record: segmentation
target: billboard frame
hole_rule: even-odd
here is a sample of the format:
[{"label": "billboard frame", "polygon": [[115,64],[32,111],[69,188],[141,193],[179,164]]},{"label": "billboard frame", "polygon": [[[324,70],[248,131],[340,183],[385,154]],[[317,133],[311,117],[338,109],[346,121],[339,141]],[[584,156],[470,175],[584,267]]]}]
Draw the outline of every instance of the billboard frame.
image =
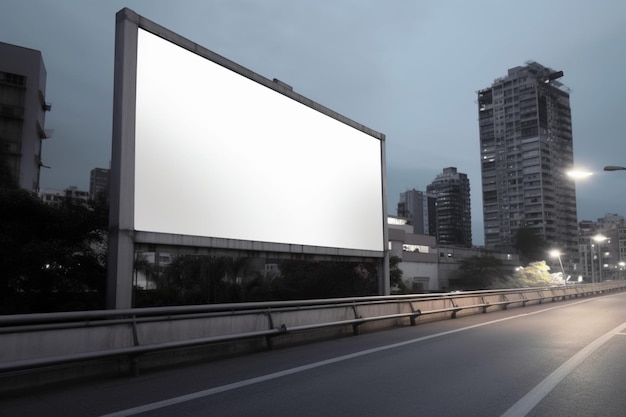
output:
[{"label": "billboard frame", "polygon": [[[385,148],[385,136],[319,104],[295,92],[287,84],[266,78],[183,37],[141,16],[126,7],[116,14],[114,79],[113,116],[109,233],[109,250],[107,280],[107,308],[132,308],[132,280],[136,247],[163,247],[199,248],[244,253],[270,254],[275,257],[309,258],[319,260],[335,259],[361,261],[366,260],[380,262],[379,293],[384,295],[389,293],[388,267],[388,247]],[[245,240],[216,237],[183,235],[134,230],[135,196],[135,145],[138,37],[139,28],[146,31],[253,81],[280,94],[377,139],[380,143],[381,190],[382,216],[380,220],[383,240],[380,251]]]}]

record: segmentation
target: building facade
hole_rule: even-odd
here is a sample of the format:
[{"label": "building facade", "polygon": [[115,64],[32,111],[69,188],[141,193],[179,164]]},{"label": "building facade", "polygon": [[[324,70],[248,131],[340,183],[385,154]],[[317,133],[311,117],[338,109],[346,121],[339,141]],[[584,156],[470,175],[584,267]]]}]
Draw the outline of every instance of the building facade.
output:
[{"label": "building facade", "polygon": [[599,282],[609,280],[620,280],[626,278],[626,224],[623,216],[615,214],[607,214],[602,218],[592,221],[584,220],[579,223],[579,250],[580,264],[578,276],[586,282]]},{"label": "building facade", "polygon": [[414,233],[423,235],[436,236],[436,209],[434,196],[419,190],[413,189],[400,193],[399,201],[397,205],[397,213],[398,217],[407,219],[414,229]]},{"label": "building facade", "polygon": [[532,61],[509,70],[506,76],[496,79],[490,87],[478,91],[478,106],[485,246],[492,249],[509,250],[514,246],[517,232],[523,228],[530,229],[563,254],[563,262],[570,266],[577,264],[578,253],[576,197],[574,182],[566,174],[573,166],[573,143],[570,104],[568,89],[557,80],[564,74]]},{"label": "building facade", "polygon": [[83,190],[79,190],[76,186],[71,186],[63,190],[52,190],[50,189],[40,190],[39,197],[44,203],[56,206],[61,206],[64,201],[68,199],[87,205],[90,199],[89,192]]},{"label": "building facade", "polygon": [[47,138],[51,135],[45,130],[45,113],[51,109],[51,105],[45,100],[46,80],[46,71],[41,53],[38,51],[0,42],[0,168],[7,177],[21,188],[34,192],[39,192],[40,170],[43,165],[42,160],[42,140]]},{"label": "building facade", "polygon": [[447,245],[468,247],[472,247],[471,209],[470,198],[470,183],[466,174],[457,172],[457,168],[453,167],[443,168],[443,172],[436,177],[427,187],[427,194],[434,196],[436,203],[436,235],[438,245]]},{"label": "building facade", "polygon": [[90,171],[90,177],[89,194],[91,199],[95,199],[97,196],[102,195],[108,196],[109,192],[109,186],[110,170],[103,168],[95,168]]}]

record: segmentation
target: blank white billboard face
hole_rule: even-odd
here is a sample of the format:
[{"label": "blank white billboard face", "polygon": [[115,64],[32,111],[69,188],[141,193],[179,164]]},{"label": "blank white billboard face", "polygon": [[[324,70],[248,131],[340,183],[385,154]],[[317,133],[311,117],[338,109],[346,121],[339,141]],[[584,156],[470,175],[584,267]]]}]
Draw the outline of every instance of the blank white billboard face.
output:
[{"label": "blank white billboard face", "polygon": [[136,106],[134,229],[140,231],[254,241],[378,251],[384,251],[383,215],[382,148],[380,139],[369,135],[140,28],[138,34]]}]

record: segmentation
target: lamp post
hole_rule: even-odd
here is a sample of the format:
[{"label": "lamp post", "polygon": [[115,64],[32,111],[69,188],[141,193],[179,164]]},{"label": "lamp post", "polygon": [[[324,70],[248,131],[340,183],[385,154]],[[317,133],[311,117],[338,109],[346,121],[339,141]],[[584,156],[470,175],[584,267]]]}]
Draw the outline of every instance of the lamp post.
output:
[{"label": "lamp post", "polygon": [[[594,236],[593,235],[592,239],[597,242],[598,246],[599,268],[599,278],[598,282],[602,282],[602,273],[603,265],[602,261],[601,242],[602,242],[608,239],[607,237],[601,234],[598,234]],[[593,266],[593,259],[592,261],[592,268]]]},{"label": "lamp post", "polygon": [[625,266],[626,266],[626,262],[622,261],[620,261],[619,264],[619,279],[623,279],[622,274],[623,276],[622,271],[623,271]]},{"label": "lamp post", "polygon": [[562,275],[564,282],[564,284],[567,284],[567,277],[566,277],[562,262],[561,257],[561,253],[557,250],[553,250],[549,252],[552,257],[557,257],[561,268]]}]

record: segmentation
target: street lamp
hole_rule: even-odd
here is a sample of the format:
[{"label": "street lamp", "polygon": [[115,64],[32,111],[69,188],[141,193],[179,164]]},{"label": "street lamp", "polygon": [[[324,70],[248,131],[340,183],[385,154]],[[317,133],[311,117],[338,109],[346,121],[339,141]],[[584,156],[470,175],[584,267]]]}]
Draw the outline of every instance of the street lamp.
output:
[{"label": "street lamp", "polygon": [[619,278],[622,279],[622,270],[623,272],[625,265],[626,267],[626,262],[622,261],[620,261],[619,264]]},{"label": "street lamp", "polygon": [[566,172],[566,175],[573,179],[583,179],[593,175],[593,173],[589,171],[577,170],[571,170]]},{"label": "street lamp", "polygon": [[552,250],[551,249],[550,254],[553,257],[557,257],[561,268],[562,274],[563,279],[565,284],[567,283],[567,278],[565,275],[565,274],[561,258],[561,253],[557,250]]},{"label": "street lamp", "polygon": [[[602,242],[608,239],[607,237],[601,234],[596,235],[591,238],[598,243],[598,247],[599,267],[599,280],[597,281],[601,282],[602,280],[602,273],[603,265],[602,261],[601,242]],[[592,268],[593,266],[593,258],[592,260]]]},{"label": "street lamp", "polygon": [[611,171],[626,170],[626,167],[620,166],[605,166],[604,169],[604,171]]}]

